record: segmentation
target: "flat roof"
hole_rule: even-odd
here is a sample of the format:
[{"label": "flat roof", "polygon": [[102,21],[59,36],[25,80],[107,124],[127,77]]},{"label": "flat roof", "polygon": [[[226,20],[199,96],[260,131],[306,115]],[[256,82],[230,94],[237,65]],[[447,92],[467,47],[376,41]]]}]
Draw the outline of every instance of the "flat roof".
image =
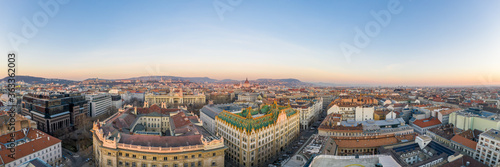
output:
[{"label": "flat roof", "polygon": [[389,155],[379,155],[363,156],[359,156],[359,158],[355,158],[355,156],[343,156],[323,155],[319,155],[314,158],[309,167],[328,167],[337,166],[341,167],[348,166],[356,167],[359,166],[370,167],[374,167],[378,163],[382,164],[383,166],[398,167],[402,167]]},{"label": "flat roof", "polygon": [[341,125],[350,127],[353,126],[358,126],[356,125],[361,124],[364,126],[370,126],[375,125],[381,127],[379,126],[383,126],[400,125],[401,123],[405,124],[405,122],[402,118],[398,118],[396,119],[378,120],[359,121],[350,120],[341,122]]}]

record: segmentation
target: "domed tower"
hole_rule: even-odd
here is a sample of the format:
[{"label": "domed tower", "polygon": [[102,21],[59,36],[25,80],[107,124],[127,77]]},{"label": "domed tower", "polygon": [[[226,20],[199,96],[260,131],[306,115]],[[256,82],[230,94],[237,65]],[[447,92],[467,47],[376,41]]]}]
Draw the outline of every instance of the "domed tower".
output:
[{"label": "domed tower", "polygon": [[250,84],[247,77],[243,85],[245,87],[250,87]]}]

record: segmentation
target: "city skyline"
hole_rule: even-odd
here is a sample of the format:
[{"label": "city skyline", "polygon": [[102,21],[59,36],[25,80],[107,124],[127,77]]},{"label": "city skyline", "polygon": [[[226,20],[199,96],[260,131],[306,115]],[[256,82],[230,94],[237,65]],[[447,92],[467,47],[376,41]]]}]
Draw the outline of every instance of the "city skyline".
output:
[{"label": "city skyline", "polygon": [[[27,75],[40,77],[79,80],[90,78],[120,79],[140,76],[163,75],[190,77],[207,77],[217,79],[271,78],[275,79],[292,78],[307,82],[319,82],[343,84],[391,85],[439,86],[500,85],[500,66],[496,65],[500,58],[500,49],[494,45],[500,43],[500,23],[496,17],[495,7],[500,5],[498,1],[466,2],[434,2],[402,1],[398,4],[392,1],[364,2],[355,1],[341,2],[288,2],[246,1],[230,6],[232,10],[220,14],[214,6],[221,7],[219,1],[160,2],[155,4],[146,4],[129,1],[121,2],[88,2],[70,1],[66,4],[60,4],[58,9],[36,33],[15,49],[11,34],[22,35],[25,17],[29,22],[38,12],[45,12],[44,8],[38,4],[25,1],[2,1],[0,17],[7,25],[0,28],[4,37],[0,42],[1,50],[18,52],[18,75]],[[386,26],[381,26],[380,31],[373,36],[365,47],[359,47],[360,52],[349,56],[342,52],[341,43],[355,45],[356,27],[363,29],[370,23],[377,20],[371,12],[379,13],[383,10],[388,11],[389,4],[395,5],[399,12],[393,13]]]}]

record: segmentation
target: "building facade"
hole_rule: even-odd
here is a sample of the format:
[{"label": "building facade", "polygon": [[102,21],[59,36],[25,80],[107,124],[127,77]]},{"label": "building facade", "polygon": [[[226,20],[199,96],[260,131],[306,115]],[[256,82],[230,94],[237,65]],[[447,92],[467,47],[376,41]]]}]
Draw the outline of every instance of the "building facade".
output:
[{"label": "building facade", "polygon": [[64,93],[45,92],[41,93],[37,93],[29,94],[23,96],[22,107],[22,115],[31,117],[31,119],[37,123],[37,128],[42,131],[50,134],[59,129],[75,126],[81,124],[85,117],[87,117],[89,113],[88,103],[83,95],[79,93]]},{"label": "building facade", "polygon": [[117,109],[122,108],[123,105],[123,101],[121,96],[119,95],[111,95],[112,105],[113,106],[117,108]]},{"label": "building facade", "polygon": [[327,114],[331,114],[333,113],[338,114],[342,114],[342,119],[345,120],[353,120],[358,119],[362,120],[371,118],[373,120],[373,116],[374,108],[371,106],[379,104],[377,100],[369,97],[356,97],[342,96],[338,99],[335,99],[329,106],[329,108],[327,112]]},{"label": "building facade", "polygon": [[[37,129],[28,128],[0,136],[0,166],[5,167],[16,167],[22,164],[30,161],[37,158],[53,166],[59,166],[62,162],[62,153],[61,140],[47,134]],[[10,144],[15,145],[15,158],[10,157],[11,151]],[[15,135],[17,139],[13,142],[9,141],[11,134]]]},{"label": "building facade", "polygon": [[490,129],[480,134],[479,139],[479,141],[476,147],[474,158],[475,159],[491,167],[499,165],[500,159],[500,131],[495,129]]},{"label": "building facade", "polygon": [[103,114],[107,112],[112,105],[112,100],[111,95],[107,94],[98,94],[94,95],[87,95],[86,98],[87,99],[89,103],[90,113],[90,117],[95,117]]},{"label": "building facade", "polygon": [[203,94],[193,94],[191,95],[187,94],[183,94],[182,89],[178,92],[172,91],[168,94],[164,95],[146,94],[145,97],[145,101],[152,105],[153,104],[160,104],[164,102],[168,105],[190,105],[188,104],[196,105],[205,104],[206,102],[206,96]]},{"label": "building facade", "polygon": [[300,125],[299,111],[293,109],[289,106],[279,106],[275,103],[274,105],[264,105],[257,109],[248,108],[238,112],[232,112],[224,111],[217,115],[216,120],[217,134],[224,138],[225,144],[229,148],[226,152],[227,160],[234,164],[247,167],[256,166],[264,166],[268,164],[290,145],[291,141],[298,137]]},{"label": "building facade", "polygon": [[300,116],[300,123],[301,129],[308,129],[310,125],[314,122],[320,114],[322,110],[323,104],[323,100],[320,98],[316,99],[305,99],[295,100],[291,105],[291,107],[297,110],[299,110]]},{"label": "building facade", "polygon": [[171,111],[167,109],[160,109],[155,104],[149,108],[144,108],[125,111],[121,110],[109,118],[101,122],[95,122],[92,130],[93,136],[93,149],[96,166],[119,166],[142,167],[191,167],[214,166],[224,166],[224,151],[228,148],[224,146],[224,140],[216,136],[210,135],[204,128],[200,126],[198,117],[182,111]]},{"label": "building facade", "polygon": [[377,153],[380,146],[394,144],[414,140],[415,134],[414,130],[409,126],[400,118],[393,120],[382,120],[376,121],[372,120],[366,121],[356,121],[354,120],[342,121],[341,114],[329,114],[318,128],[318,134],[322,136],[327,136],[331,138],[328,154],[345,156],[356,155],[373,155]]},{"label": "building facade", "polygon": [[452,112],[449,116],[449,123],[454,125],[456,127],[463,130],[468,130],[468,129],[485,131],[488,129],[493,128],[499,130],[500,130],[500,119],[497,114],[478,109],[474,108],[470,108],[462,111]]},{"label": "building facade", "polygon": [[357,121],[361,121],[374,120],[374,112],[375,110],[373,106],[357,106],[355,109],[355,120]]}]

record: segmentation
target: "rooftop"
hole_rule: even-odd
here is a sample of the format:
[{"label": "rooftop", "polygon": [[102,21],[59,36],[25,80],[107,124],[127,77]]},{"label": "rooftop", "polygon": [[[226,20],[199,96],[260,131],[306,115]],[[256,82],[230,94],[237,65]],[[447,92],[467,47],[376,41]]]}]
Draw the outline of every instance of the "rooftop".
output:
[{"label": "rooftop", "polygon": [[341,124],[341,125],[346,126],[358,126],[356,125],[361,124],[364,126],[370,126],[375,125],[381,127],[389,126],[393,126],[404,125],[405,123],[405,122],[402,118],[398,118],[396,119],[378,120],[357,121],[353,120],[342,121]]},{"label": "rooftop", "polygon": [[430,131],[437,135],[441,136],[441,137],[446,139],[449,140],[455,135],[454,132],[454,126],[453,128],[452,124],[449,124],[445,125],[429,129],[427,130]]},{"label": "rooftop", "polygon": [[480,162],[476,160],[469,156],[465,155],[462,156],[462,157],[455,160],[451,162],[445,164],[440,167],[458,167],[464,165],[463,163],[467,163],[467,162],[471,163],[468,165],[471,167],[487,167],[487,165],[483,164]]},{"label": "rooftop", "polygon": [[451,141],[453,141],[463,145],[471,149],[476,150],[476,148],[477,142],[471,140],[459,135],[455,135],[452,139],[451,137]]},{"label": "rooftop", "polygon": [[374,165],[379,163],[384,166],[396,167],[400,167],[400,165],[389,155],[377,155],[359,156],[359,159],[354,156],[344,156],[322,155],[317,155],[312,161],[309,167],[323,167],[342,166],[340,167],[349,166],[354,166],[352,167],[359,166],[373,167],[376,166]]},{"label": "rooftop", "polygon": [[487,136],[495,139],[500,141],[500,131],[495,129],[490,129],[486,131],[481,134],[483,136]]},{"label": "rooftop", "polygon": [[442,124],[440,120],[434,117],[431,117],[431,118],[416,120],[412,123],[414,124],[422,128],[423,128],[436,125]]},{"label": "rooftop", "polygon": [[[199,121],[197,117],[187,115],[183,112],[178,112],[171,115],[167,115],[159,114],[159,112],[164,112],[169,110],[158,109],[156,105],[153,105],[149,108],[144,108],[141,112],[146,114],[135,115],[131,110],[121,111],[100,123],[95,125],[94,131],[98,131],[102,130],[102,133],[106,139],[118,138],[118,143],[125,144],[156,147],[177,147],[197,145],[202,145],[204,140],[220,139],[219,137],[211,136],[205,129],[194,124]],[[161,115],[169,117],[170,129],[174,131],[175,136],[165,135],[161,136],[160,132],[149,132],[140,131],[145,129],[143,125],[137,124],[133,130],[132,129],[139,118],[143,116],[151,116],[154,115]],[[135,131],[139,131],[141,133],[134,134]],[[166,132],[169,134],[170,131],[167,128]],[[148,134],[155,134],[153,135],[146,135]]]},{"label": "rooftop", "polygon": [[[18,131],[14,132],[17,145],[16,147],[15,158],[20,158],[41,150],[53,145],[61,142],[62,141],[41,131],[37,129],[25,129]],[[9,143],[11,133],[4,135],[0,136],[0,157],[3,161],[4,165],[5,164],[9,163],[15,160],[7,155],[11,154],[10,150],[6,147]]]},{"label": "rooftop", "polygon": [[[225,111],[221,112],[217,117],[220,119],[229,123],[248,132],[252,132],[252,129],[256,130],[270,125],[275,123],[280,113],[283,112],[285,113],[287,117],[292,116],[298,112],[294,109],[290,108],[290,106],[280,106],[276,104],[270,105],[264,105],[258,109],[252,109],[251,107],[244,109],[239,113],[232,113]],[[261,114],[263,115],[258,117],[253,117],[254,115],[258,115]]]},{"label": "rooftop", "polygon": [[400,139],[407,140],[414,140],[414,135],[412,134],[408,134],[410,135],[402,135],[397,137],[393,136],[388,136],[390,137],[381,136],[376,138],[362,139],[364,138],[354,139],[336,139],[334,140],[336,144],[337,144],[339,148],[365,148],[378,147],[386,145],[390,145],[398,143],[402,140]]}]

